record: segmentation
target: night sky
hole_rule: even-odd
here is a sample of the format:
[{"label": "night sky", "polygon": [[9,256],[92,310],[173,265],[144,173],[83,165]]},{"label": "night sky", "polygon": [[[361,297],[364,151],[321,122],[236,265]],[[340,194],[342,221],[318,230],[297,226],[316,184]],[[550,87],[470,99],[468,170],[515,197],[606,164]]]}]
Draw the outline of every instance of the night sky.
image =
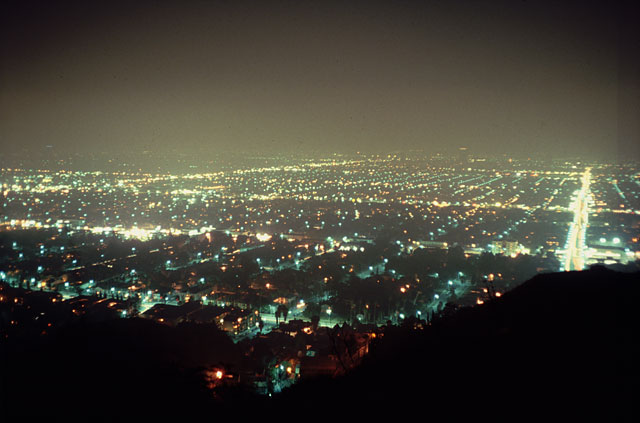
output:
[{"label": "night sky", "polygon": [[466,145],[473,153],[605,158],[640,158],[638,32],[632,23],[640,21],[634,2],[545,1],[427,2],[395,1],[298,1],[282,2],[214,1],[36,2],[3,1],[0,12],[0,151],[36,152],[50,145],[58,151],[182,150],[207,154],[222,150],[270,152],[307,151],[382,153],[410,149],[447,152]]}]

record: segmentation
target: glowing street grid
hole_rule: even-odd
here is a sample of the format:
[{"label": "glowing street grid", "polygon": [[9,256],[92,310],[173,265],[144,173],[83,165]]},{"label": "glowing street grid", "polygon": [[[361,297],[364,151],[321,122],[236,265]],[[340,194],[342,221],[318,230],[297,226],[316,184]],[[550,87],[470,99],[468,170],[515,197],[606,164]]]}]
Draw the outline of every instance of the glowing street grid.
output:
[{"label": "glowing street grid", "polygon": [[[448,301],[481,304],[484,297],[482,279],[490,280],[503,291],[541,271],[580,270],[597,263],[624,265],[640,258],[640,171],[632,165],[473,158],[462,161],[439,157],[338,155],[322,158],[272,157],[266,167],[234,167],[234,162],[198,173],[178,172],[166,173],[5,168],[0,175],[2,200],[0,280],[16,286],[56,291],[66,299],[88,294],[138,300],[136,312],[143,313],[158,304],[183,304],[191,300],[224,307],[239,302],[233,299],[243,295],[257,309],[268,328],[278,324],[275,309],[278,301],[291,305],[291,316],[301,315],[308,306],[322,304],[321,325],[335,324],[339,318],[378,322],[441,310]],[[339,290],[352,275],[360,279],[381,278],[391,283],[394,303],[386,311],[370,307],[369,300]]]},{"label": "glowing street grid", "polygon": [[213,230],[225,230],[241,233],[341,239],[345,236],[374,237],[386,228],[397,225],[408,239],[417,242],[437,241],[490,250],[505,240],[517,241],[523,251],[536,252],[550,251],[562,256],[562,267],[567,270],[583,268],[595,261],[632,259],[638,247],[637,218],[640,209],[638,169],[603,164],[547,163],[526,161],[472,159],[462,165],[437,158],[419,159],[391,155],[385,156],[332,157],[313,160],[283,160],[276,166],[190,174],[164,174],[3,169],[1,174],[2,192],[2,215],[0,223],[4,229],[29,228],[65,228],[96,233],[114,233],[127,238],[145,239],[172,234],[197,235]]}]

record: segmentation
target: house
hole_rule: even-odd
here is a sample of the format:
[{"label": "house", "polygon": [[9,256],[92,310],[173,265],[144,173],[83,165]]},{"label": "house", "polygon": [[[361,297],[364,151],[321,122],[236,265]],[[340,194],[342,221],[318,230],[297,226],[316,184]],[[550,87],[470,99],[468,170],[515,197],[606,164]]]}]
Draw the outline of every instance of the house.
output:
[{"label": "house", "polygon": [[232,335],[237,335],[257,326],[259,315],[258,310],[254,311],[247,309],[242,309],[231,307],[223,307],[212,305],[204,306],[199,302],[192,301],[178,306],[163,304],[156,304],[140,316],[162,323],[174,326],[182,322],[188,321],[202,323],[214,323],[222,330]]},{"label": "house", "polygon": [[259,314],[257,310],[256,311],[234,308],[230,308],[224,316],[220,324],[221,329],[231,334],[237,335],[253,328],[257,326]]},{"label": "house", "polygon": [[189,315],[189,320],[194,322],[201,323],[214,323],[218,325],[220,320],[223,319],[227,312],[226,308],[213,305],[208,305],[200,308]]},{"label": "house", "polygon": [[142,314],[141,317],[157,321],[158,322],[174,326],[181,322],[189,320],[189,315],[202,307],[200,303],[196,302],[188,302],[182,305],[177,306],[166,304],[156,304],[151,308]]},{"label": "house", "polygon": [[71,308],[72,313],[76,315],[85,315],[90,319],[96,321],[104,321],[127,316],[129,315],[131,307],[128,301],[112,298],[102,298],[95,296],[79,296],[63,301],[67,306]]}]

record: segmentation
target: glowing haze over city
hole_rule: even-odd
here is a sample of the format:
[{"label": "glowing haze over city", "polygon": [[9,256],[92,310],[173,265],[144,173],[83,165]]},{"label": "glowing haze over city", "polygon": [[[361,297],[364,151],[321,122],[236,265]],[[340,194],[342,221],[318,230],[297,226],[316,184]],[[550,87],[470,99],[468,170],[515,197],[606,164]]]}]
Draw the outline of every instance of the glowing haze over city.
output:
[{"label": "glowing haze over city", "polygon": [[[66,372],[97,388],[100,398],[190,401],[236,413],[236,404],[288,404],[317,388],[299,381],[367,377],[379,364],[404,360],[393,345],[444,345],[442,351],[455,348],[437,338],[445,333],[487,334],[480,326],[519,301],[554,297],[545,281],[554,281],[560,299],[564,281],[623,279],[640,269],[640,50],[637,7],[630,1],[542,2],[295,1],[136,1],[7,1],[0,8],[0,344],[7,346],[6,373],[1,405],[17,415],[25,409],[33,375],[45,374],[48,391],[35,415],[56,415]],[[84,380],[83,370],[98,363],[124,383],[123,391],[114,394],[113,382],[97,383]],[[497,337],[525,330],[503,315]],[[75,387],[80,410],[91,410],[92,395]],[[128,379],[153,387],[141,393]],[[518,337],[499,342],[520,346]]]}]

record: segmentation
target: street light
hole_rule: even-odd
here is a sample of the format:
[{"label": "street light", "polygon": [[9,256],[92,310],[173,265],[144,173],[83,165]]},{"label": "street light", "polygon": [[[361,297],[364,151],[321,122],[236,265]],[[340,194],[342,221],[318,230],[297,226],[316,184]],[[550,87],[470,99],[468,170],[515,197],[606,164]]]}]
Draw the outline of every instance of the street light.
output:
[{"label": "street light", "polygon": [[329,322],[331,325],[331,319],[332,309],[329,307],[328,306],[326,313],[327,311],[327,313],[329,316]]}]

